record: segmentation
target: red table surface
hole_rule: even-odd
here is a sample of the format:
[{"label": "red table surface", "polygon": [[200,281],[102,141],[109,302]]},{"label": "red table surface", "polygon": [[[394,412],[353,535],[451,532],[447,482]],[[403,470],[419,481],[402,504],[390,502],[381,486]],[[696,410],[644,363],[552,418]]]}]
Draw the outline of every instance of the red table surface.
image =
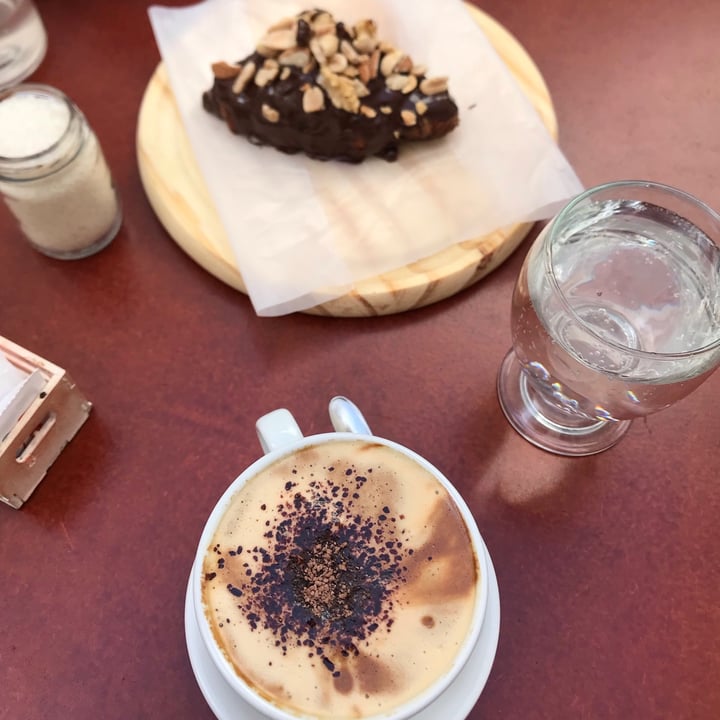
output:
[{"label": "red table surface", "polygon": [[[273,319],[256,317],[247,298],[207,274],[176,246],[153,214],[141,185],[134,151],[140,99],[159,58],[146,13],[148,2],[37,1],[49,34],[49,52],[33,79],[62,88],[82,107],[101,140],[121,193],[126,219],[112,246],[86,261],[63,263],[39,255],[24,242],[7,210],[0,206],[0,334],[68,369],[96,408],[22,511],[0,506],[0,716],[1,720],[172,718],[212,719],[186,655],[183,621],[185,585],[197,540],[209,510],[226,485],[260,453],[253,425],[257,417],[279,406],[289,407],[306,433],[328,431],[327,401],[343,393],[361,406],[374,433],[397,440],[424,455],[452,478],[472,508],[497,570],[502,604],[501,636],[494,668],[470,718],[717,719],[720,715],[720,433],[720,373],[675,407],[635,423],[620,446],[586,460],[555,457],[532,447],[509,429],[494,395],[496,370],[510,343],[509,308],[512,286],[535,230],[508,262],[478,285],[438,305],[400,315],[369,319],[329,319],[297,314]],[[720,208],[720,5],[714,0],[608,0],[594,4],[569,0],[488,0],[480,6],[514,34],[536,61],[550,88],[559,120],[561,145],[585,185],[630,178],[654,179],[681,187]]]}]

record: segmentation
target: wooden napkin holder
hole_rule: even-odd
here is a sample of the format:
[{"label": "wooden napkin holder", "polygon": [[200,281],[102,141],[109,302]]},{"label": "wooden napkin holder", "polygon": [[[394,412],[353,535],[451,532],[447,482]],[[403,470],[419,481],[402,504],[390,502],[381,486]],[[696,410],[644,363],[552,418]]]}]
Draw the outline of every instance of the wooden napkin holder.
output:
[{"label": "wooden napkin holder", "polygon": [[0,350],[14,366],[28,374],[38,369],[46,380],[44,387],[10,432],[0,443],[0,500],[18,510],[30,496],[45,476],[50,467],[87,419],[93,404],[88,401],[65,370],[0,336]]}]

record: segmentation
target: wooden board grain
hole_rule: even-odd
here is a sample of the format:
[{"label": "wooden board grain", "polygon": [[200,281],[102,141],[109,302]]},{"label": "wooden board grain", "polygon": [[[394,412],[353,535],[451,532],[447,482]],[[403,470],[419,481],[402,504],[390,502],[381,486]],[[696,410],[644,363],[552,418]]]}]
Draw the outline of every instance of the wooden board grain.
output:
[{"label": "wooden board grain", "polygon": [[[218,217],[196,162],[172,93],[162,62],[156,69],[145,91],[139,114],[137,133],[137,156],[143,187],[157,216],[175,242],[203,268],[219,279],[242,292],[246,289],[224,229]],[[304,311],[311,314],[344,317],[392,314],[438,302],[470,286],[499,266],[517,248],[533,224],[523,223],[504,228],[484,237],[463,240],[434,255],[384,274],[358,282],[348,294]],[[469,4],[469,12],[482,29],[537,111],[551,135],[557,140],[557,122],[549,92],[539,71],[530,57],[513,36],[489,16]]]}]

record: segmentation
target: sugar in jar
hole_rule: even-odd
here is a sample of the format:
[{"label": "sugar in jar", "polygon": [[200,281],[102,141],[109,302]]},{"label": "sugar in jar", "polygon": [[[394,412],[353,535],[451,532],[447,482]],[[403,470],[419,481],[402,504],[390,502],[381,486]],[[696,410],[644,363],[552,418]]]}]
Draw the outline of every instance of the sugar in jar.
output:
[{"label": "sugar in jar", "polygon": [[39,251],[54,258],[71,259],[86,257],[104,248],[113,240],[122,222],[120,202],[111,174],[97,138],[79,108],[62,92],[49,86],[36,84],[22,84],[0,93],[0,193],[30,244]]}]

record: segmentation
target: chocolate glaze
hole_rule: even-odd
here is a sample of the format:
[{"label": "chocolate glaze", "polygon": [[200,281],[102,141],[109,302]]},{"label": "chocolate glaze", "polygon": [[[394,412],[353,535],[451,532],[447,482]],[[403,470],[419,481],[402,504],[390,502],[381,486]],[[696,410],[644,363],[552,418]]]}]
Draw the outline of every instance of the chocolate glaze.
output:
[{"label": "chocolate glaze", "polygon": [[[458,125],[458,108],[447,91],[428,96],[419,90],[419,84],[425,76],[418,77],[418,88],[409,94],[390,90],[381,74],[367,83],[370,95],[362,98],[362,104],[378,112],[375,118],[335,108],[326,94],[324,110],[310,113],[304,111],[302,106],[303,88],[309,84],[317,86],[318,73],[316,65],[314,70],[308,73],[290,66],[290,75],[283,80],[279,77],[261,88],[251,81],[239,95],[232,91],[234,78],[215,78],[213,86],[202,95],[204,109],[224,120],[233,133],[246,136],[250,142],[259,145],[270,145],[290,155],[301,151],[318,160],[337,159],[353,163],[362,162],[367,156],[378,156],[390,161],[397,159],[400,142],[404,140],[423,140],[441,137]],[[418,116],[416,126],[407,127],[400,116],[403,110],[415,111],[415,106],[420,100],[427,106],[426,113]],[[274,123],[264,119],[261,110],[263,103],[279,111],[280,120]],[[238,64],[244,65],[251,60],[260,68],[265,59],[260,53],[254,52]],[[336,23],[338,37],[349,37],[342,23]],[[298,27],[298,45],[303,41],[303,24]],[[390,106],[390,114],[380,113],[380,106]]]}]

